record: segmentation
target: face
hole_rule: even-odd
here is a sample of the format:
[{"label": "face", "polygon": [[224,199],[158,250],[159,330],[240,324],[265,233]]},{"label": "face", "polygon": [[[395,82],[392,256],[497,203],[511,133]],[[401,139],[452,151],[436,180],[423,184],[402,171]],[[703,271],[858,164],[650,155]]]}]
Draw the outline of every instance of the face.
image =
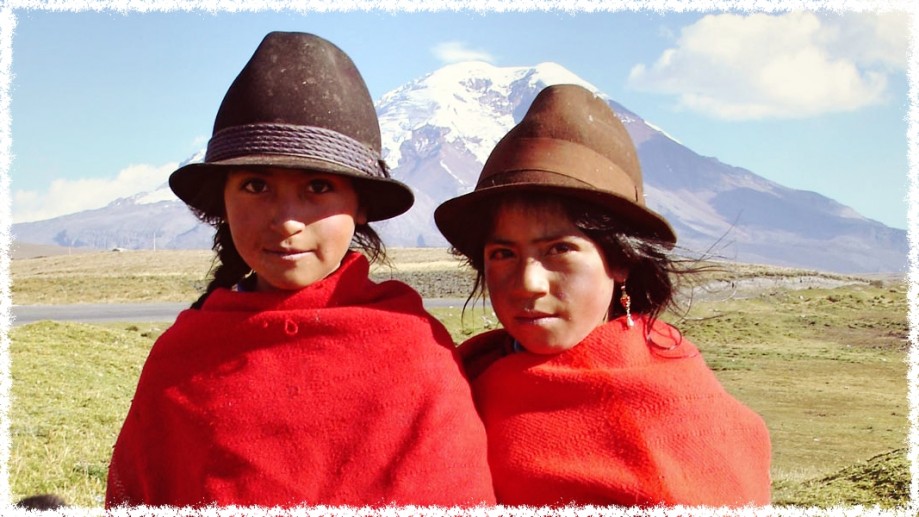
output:
[{"label": "face", "polygon": [[257,279],[256,290],[260,291],[300,289],[326,277],[337,269],[349,248],[356,224],[366,223],[366,217],[359,208],[357,195],[349,179],[337,175],[280,169],[235,170],[228,174],[224,192],[226,219],[235,245],[241,257],[255,271]]},{"label": "face", "polygon": [[486,240],[484,251],[484,274],[493,309],[506,330],[530,352],[541,354],[557,353],[574,347],[596,328],[606,321],[614,290],[614,279],[624,279],[625,269],[612,269],[607,265],[602,252],[588,237],[571,222],[561,206],[554,204],[536,206],[513,203],[499,207],[491,234]]}]

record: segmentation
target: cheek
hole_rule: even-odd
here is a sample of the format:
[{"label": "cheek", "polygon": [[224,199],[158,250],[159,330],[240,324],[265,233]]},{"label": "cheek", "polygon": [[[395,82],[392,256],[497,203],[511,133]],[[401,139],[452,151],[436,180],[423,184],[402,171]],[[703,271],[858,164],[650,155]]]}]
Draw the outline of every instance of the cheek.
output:
[{"label": "cheek", "polygon": [[355,233],[356,223],[355,219],[349,214],[337,214],[325,218],[316,225],[320,240],[328,242],[336,242],[348,246],[350,243]]},{"label": "cheek", "polygon": [[238,210],[228,207],[226,214],[226,219],[230,232],[235,244],[238,246],[244,245],[253,235],[259,232],[258,228],[261,227],[256,215],[257,212],[253,211]]},{"label": "cheek", "polygon": [[224,207],[225,219],[229,225],[232,233],[236,233],[243,228],[251,226],[253,223],[252,219],[261,211],[256,210],[249,206],[237,196],[231,195],[224,195]]},{"label": "cheek", "polygon": [[555,296],[561,299],[577,305],[592,313],[596,313],[605,315],[609,309],[614,291],[614,281],[602,266],[592,267],[587,273],[583,272],[561,276],[556,284]]},{"label": "cheek", "polygon": [[595,304],[594,308],[600,318],[606,320],[612,306],[615,289],[615,284],[613,279],[606,277],[601,277],[594,285],[594,290],[593,295]]},{"label": "cheek", "polygon": [[501,268],[496,266],[491,266],[485,263],[484,272],[485,287],[489,296],[496,299],[504,297],[507,293],[507,272]]}]

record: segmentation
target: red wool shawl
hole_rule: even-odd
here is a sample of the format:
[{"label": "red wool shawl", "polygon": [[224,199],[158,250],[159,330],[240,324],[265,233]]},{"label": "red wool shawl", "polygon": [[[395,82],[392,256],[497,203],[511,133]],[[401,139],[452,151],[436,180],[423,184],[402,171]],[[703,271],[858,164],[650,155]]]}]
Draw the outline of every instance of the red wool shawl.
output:
[{"label": "red wool shawl", "polygon": [[294,293],[245,293],[216,290],[200,310],[183,310],[172,327],[157,340],[144,366],[135,396],[114,449],[109,474],[105,506],[136,505],[200,506],[205,504],[274,506],[311,505],[468,505],[495,502],[486,457],[486,437],[447,330],[424,311],[419,295],[407,285],[392,280],[378,284],[368,280],[368,262],[361,254],[351,253],[334,275]]},{"label": "red wool shawl", "polygon": [[648,345],[644,338],[647,321],[640,318],[630,330],[621,318],[600,327],[574,348],[550,357],[523,352],[508,355],[510,338],[502,329],[472,338],[461,346],[471,377],[475,399],[488,433],[490,463],[499,505],[550,505],[573,504],[614,505],[693,505],[720,506],[767,505],[770,501],[770,442],[767,428],[761,418],[726,392],[706,365],[696,347],[663,322],[658,322],[650,337],[660,346]]}]

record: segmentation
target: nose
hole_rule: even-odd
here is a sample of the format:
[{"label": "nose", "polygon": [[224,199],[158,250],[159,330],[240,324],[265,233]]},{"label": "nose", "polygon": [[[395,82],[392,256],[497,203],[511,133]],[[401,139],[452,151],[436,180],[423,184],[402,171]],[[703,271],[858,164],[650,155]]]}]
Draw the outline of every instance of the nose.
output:
[{"label": "nose", "polygon": [[285,195],[277,197],[274,201],[271,222],[271,230],[283,235],[285,238],[296,234],[303,230],[306,225],[306,219],[308,208],[307,204],[295,196]]},{"label": "nose", "polygon": [[521,262],[517,276],[517,289],[518,293],[529,296],[547,294],[549,287],[549,273],[545,268],[542,263],[537,260],[531,258],[527,258]]}]

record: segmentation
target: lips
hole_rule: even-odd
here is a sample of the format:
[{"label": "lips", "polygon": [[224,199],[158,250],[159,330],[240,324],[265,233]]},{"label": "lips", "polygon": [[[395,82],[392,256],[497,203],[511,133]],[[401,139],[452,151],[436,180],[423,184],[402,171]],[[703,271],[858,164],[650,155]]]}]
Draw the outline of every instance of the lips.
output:
[{"label": "lips", "polygon": [[538,324],[555,317],[555,315],[539,311],[525,311],[514,316],[514,320],[522,324]]},{"label": "lips", "polygon": [[264,252],[270,255],[286,260],[296,260],[310,253],[310,251],[306,250],[283,248],[278,248],[274,249],[265,249]]}]

